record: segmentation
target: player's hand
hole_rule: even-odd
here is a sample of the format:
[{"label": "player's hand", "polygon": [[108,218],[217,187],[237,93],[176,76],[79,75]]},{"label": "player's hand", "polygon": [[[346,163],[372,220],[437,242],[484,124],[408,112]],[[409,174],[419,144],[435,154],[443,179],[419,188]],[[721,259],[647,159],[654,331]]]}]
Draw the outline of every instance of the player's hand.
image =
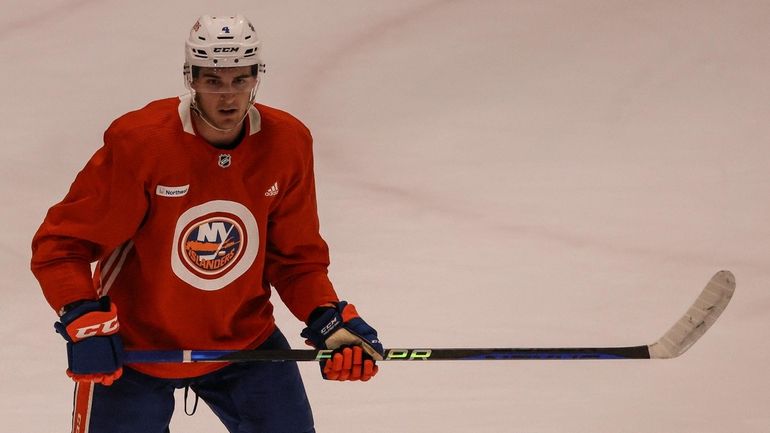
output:
[{"label": "player's hand", "polygon": [[123,352],[122,341],[118,333],[119,327],[116,305],[112,304],[108,297],[103,297],[97,301],[84,301],[78,304],[61,316],[60,321],[53,324],[56,330],[67,342],[68,374],[73,380],[99,383],[109,386],[122,375],[122,364]]},{"label": "player's hand", "polygon": [[308,343],[319,349],[333,349],[330,359],[321,362],[322,375],[325,379],[342,381],[349,380],[353,381],[358,380],[367,381],[377,374],[378,368],[375,361],[383,359],[384,350],[375,330],[360,318],[354,306],[343,301],[333,306],[323,306],[316,309],[310,316],[307,327],[300,334],[307,339]]}]

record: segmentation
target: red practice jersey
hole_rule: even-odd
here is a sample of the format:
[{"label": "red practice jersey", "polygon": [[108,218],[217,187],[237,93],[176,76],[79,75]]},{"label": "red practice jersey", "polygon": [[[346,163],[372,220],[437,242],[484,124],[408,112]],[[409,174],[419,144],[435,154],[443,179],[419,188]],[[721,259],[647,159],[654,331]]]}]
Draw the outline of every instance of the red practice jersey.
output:
[{"label": "red practice jersey", "polygon": [[[57,311],[69,302],[109,295],[117,306],[123,341],[126,349],[248,349],[257,347],[276,329],[269,299],[272,285],[295,317],[304,321],[315,307],[338,299],[327,275],[329,251],[319,232],[314,180],[311,135],[303,124],[285,112],[257,104],[249,110],[244,138],[233,150],[216,148],[197,135],[192,125],[188,97],[159,100],[117,119],[104,134],[104,143],[77,176],[64,200],[51,208],[33,240],[32,268],[50,305]],[[136,364],[132,368],[157,377],[192,377],[221,368],[221,364]],[[98,262],[93,276],[90,264]]]}]

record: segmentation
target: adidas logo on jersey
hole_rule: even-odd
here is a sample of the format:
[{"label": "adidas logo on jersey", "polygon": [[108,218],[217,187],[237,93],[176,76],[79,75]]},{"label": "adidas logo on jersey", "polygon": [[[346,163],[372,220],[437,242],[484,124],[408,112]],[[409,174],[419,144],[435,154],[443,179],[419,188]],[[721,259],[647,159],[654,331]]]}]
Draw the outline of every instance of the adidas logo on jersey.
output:
[{"label": "adidas logo on jersey", "polygon": [[265,193],[266,198],[267,197],[271,197],[276,196],[279,192],[278,184],[276,181]]}]

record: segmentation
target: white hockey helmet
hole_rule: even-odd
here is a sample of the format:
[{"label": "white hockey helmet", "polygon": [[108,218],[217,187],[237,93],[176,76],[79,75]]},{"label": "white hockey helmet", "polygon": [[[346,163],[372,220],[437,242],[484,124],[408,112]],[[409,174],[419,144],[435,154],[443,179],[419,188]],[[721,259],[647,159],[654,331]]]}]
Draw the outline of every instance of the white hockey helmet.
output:
[{"label": "white hockey helmet", "polygon": [[260,43],[253,25],[243,15],[227,16],[216,16],[204,15],[199,17],[191,29],[190,34],[185,45],[185,72],[187,73],[192,66],[203,67],[228,67],[251,66],[256,65],[259,72],[264,72],[264,65],[261,60]]}]

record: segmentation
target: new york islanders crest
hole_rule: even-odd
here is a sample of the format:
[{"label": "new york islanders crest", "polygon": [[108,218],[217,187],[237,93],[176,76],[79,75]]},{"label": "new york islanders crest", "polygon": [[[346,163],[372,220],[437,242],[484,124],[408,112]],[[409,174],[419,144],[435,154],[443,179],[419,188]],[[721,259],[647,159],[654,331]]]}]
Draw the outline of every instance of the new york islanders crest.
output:
[{"label": "new york islanders crest", "polygon": [[214,278],[223,273],[237,262],[241,255],[246,240],[242,222],[236,216],[225,214],[214,214],[204,216],[198,220],[194,220],[185,228],[179,240],[181,244],[179,248],[185,263],[190,270],[205,276]]},{"label": "new york islanders crest", "polygon": [[205,203],[189,209],[180,216],[176,225],[171,259],[172,269],[179,278],[198,289],[210,291],[219,290],[243,274],[254,262],[258,251],[259,235],[257,224],[251,212],[244,206],[237,202],[217,200]]}]

